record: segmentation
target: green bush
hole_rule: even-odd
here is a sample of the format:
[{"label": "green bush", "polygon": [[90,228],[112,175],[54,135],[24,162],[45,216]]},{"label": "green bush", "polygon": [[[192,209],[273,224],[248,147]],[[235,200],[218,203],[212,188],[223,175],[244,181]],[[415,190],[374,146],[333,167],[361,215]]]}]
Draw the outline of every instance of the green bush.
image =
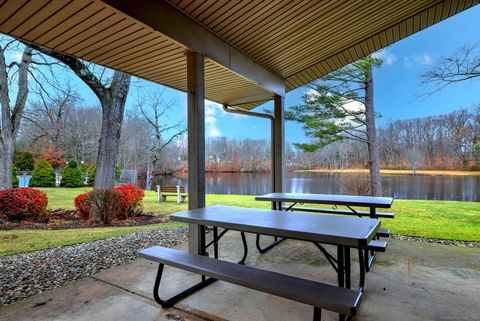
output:
[{"label": "green bush", "polygon": [[52,166],[49,162],[45,160],[40,160],[37,164],[35,168],[29,184],[30,187],[55,187],[55,172]]},{"label": "green bush", "polygon": [[480,171],[480,162],[478,163],[477,163],[473,165],[471,165],[470,170],[473,171]]},{"label": "green bush", "polygon": [[62,174],[61,184],[59,184],[63,187],[80,187],[84,186],[82,176],[81,170],[77,167],[77,163],[73,160],[68,162],[67,166],[63,169]]},{"label": "green bush", "polygon": [[15,159],[14,166],[20,171],[33,171],[35,166],[33,156],[30,152],[26,151],[21,151],[16,154]]},{"label": "green bush", "polygon": [[95,179],[96,175],[96,165],[91,165],[88,169],[87,171],[88,183],[89,186],[93,186],[94,184]]},{"label": "green bush", "polygon": [[85,164],[82,163],[82,164],[78,167],[82,175],[82,180],[85,181],[86,177],[88,174],[88,169],[89,167]]}]

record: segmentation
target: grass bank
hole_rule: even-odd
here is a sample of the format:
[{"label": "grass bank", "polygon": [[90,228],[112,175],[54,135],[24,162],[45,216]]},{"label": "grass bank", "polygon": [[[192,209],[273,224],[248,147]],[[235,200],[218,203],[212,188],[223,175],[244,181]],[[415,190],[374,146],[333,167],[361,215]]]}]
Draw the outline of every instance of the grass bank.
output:
[{"label": "grass bank", "polygon": [[[413,236],[470,241],[480,241],[480,203],[476,202],[410,200],[395,200],[392,210],[396,215],[395,219],[383,219],[382,226],[390,228],[393,233]],[[91,228],[64,230],[20,230],[0,231],[0,255],[8,255],[65,245],[69,245],[141,231],[178,226],[175,222],[148,226]],[[255,201],[254,196],[238,195],[212,195],[207,195],[207,205],[219,204],[255,208],[269,208],[269,203]],[[73,208],[73,198],[77,195],[88,189],[84,188],[71,189],[63,188],[43,188],[49,198],[49,208]],[[156,203],[156,192],[146,192],[144,203],[144,210],[164,215],[188,209],[186,204],[176,204],[174,196],[167,203]]]},{"label": "grass bank", "polygon": [[[480,176],[480,171],[469,171],[447,170],[417,170],[415,175],[428,176]],[[300,172],[308,172],[331,173],[344,173],[363,174],[367,174],[369,173],[368,169],[316,169],[312,170],[297,170]],[[386,169],[382,169],[380,174],[389,175],[413,175],[413,170],[402,170]]]}]

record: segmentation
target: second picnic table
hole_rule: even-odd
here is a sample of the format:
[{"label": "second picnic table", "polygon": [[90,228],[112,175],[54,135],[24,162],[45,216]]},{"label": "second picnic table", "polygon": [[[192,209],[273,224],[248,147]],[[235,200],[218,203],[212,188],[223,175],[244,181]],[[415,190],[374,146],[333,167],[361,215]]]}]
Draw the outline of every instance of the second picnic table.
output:
[{"label": "second picnic table", "polygon": [[[365,216],[371,218],[395,218],[393,213],[378,212],[377,208],[386,209],[391,208],[394,200],[392,197],[361,196],[353,195],[316,194],[298,193],[271,193],[257,196],[254,198],[259,201],[268,201],[272,202],[272,209],[275,210],[295,211],[315,213],[321,213],[347,215],[355,215],[361,217]],[[370,255],[365,251],[365,264],[368,272],[375,258],[375,249],[385,252],[386,242],[376,241],[372,242]],[[257,234],[256,245],[259,252],[264,253],[271,249],[284,240],[284,238],[279,238],[275,237],[273,242],[263,247],[260,244],[260,234]],[[306,207],[298,207],[297,204],[307,204],[344,206],[348,209]],[[381,228],[378,233],[376,239],[380,236],[388,237],[390,233],[389,229]],[[353,207],[363,207],[368,208],[368,212],[356,209]],[[293,203],[287,206],[283,203]]]}]

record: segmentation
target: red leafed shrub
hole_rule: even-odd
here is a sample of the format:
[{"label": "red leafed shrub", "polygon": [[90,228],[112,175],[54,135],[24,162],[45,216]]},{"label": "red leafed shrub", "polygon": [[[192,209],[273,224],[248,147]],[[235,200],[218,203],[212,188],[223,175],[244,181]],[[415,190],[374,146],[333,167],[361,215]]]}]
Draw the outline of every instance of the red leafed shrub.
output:
[{"label": "red leafed shrub", "polygon": [[138,215],[142,210],[142,200],[144,196],[144,191],[140,188],[134,185],[128,184],[130,185],[122,185],[112,189],[96,190],[78,195],[74,201],[79,220],[87,220],[91,218],[99,218],[104,224],[108,224],[113,219],[123,220],[130,216]]},{"label": "red leafed shrub", "polygon": [[114,190],[118,192],[122,195],[124,199],[123,204],[128,210],[128,216],[135,216],[141,213],[143,209],[142,202],[145,194],[144,190],[135,185],[131,184],[127,184],[125,185],[121,185],[114,188]]},{"label": "red leafed shrub", "polygon": [[86,220],[90,219],[91,207],[89,199],[91,192],[87,192],[79,195],[74,199],[74,205],[77,212],[78,218],[81,220]]},{"label": "red leafed shrub", "polygon": [[36,222],[48,222],[49,214],[47,210],[48,200],[47,195],[43,192],[33,188],[23,187],[21,188],[17,188],[0,191],[0,217],[5,217],[8,221],[15,222],[24,220]]}]

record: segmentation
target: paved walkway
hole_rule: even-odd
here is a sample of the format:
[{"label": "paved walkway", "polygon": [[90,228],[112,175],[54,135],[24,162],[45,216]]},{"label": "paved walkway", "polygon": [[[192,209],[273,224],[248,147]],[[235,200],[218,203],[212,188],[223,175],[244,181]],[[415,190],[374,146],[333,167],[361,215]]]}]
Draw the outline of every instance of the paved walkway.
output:
[{"label": "paved walkway", "polygon": [[[151,293],[157,265],[139,258],[131,263],[110,269],[96,275],[38,295],[0,309],[0,321],[7,320],[17,321],[30,320],[146,320],[160,320],[195,321],[202,320],[263,321],[272,320],[281,321],[312,320],[312,307],[218,281],[168,310],[163,310],[153,301]],[[359,313],[355,320],[389,321],[440,320],[478,320],[480,313],[480,249],[449,246],[406,241],[391,240],[386,253],[380,254],[371,272],[367,274],[366,290]],[[291,240],[287,240],[267,254],[259,255],[254,249],[253,237],[249,237],[249,253],[247,264],[335,284],[336,275],[312,244]],[[166,267],[165,278],[166,282],[162,290],[164,295],[187,287],[189,283],[197,281],[199,277]],[[225,259],[235,261],[241,257],[241,239],[238,233],[228,232],[220,248],[220,254]],[[334,313],[325,312],[322,320],[339,320]],[[358,274],[353,273],[352,281]]]}]

